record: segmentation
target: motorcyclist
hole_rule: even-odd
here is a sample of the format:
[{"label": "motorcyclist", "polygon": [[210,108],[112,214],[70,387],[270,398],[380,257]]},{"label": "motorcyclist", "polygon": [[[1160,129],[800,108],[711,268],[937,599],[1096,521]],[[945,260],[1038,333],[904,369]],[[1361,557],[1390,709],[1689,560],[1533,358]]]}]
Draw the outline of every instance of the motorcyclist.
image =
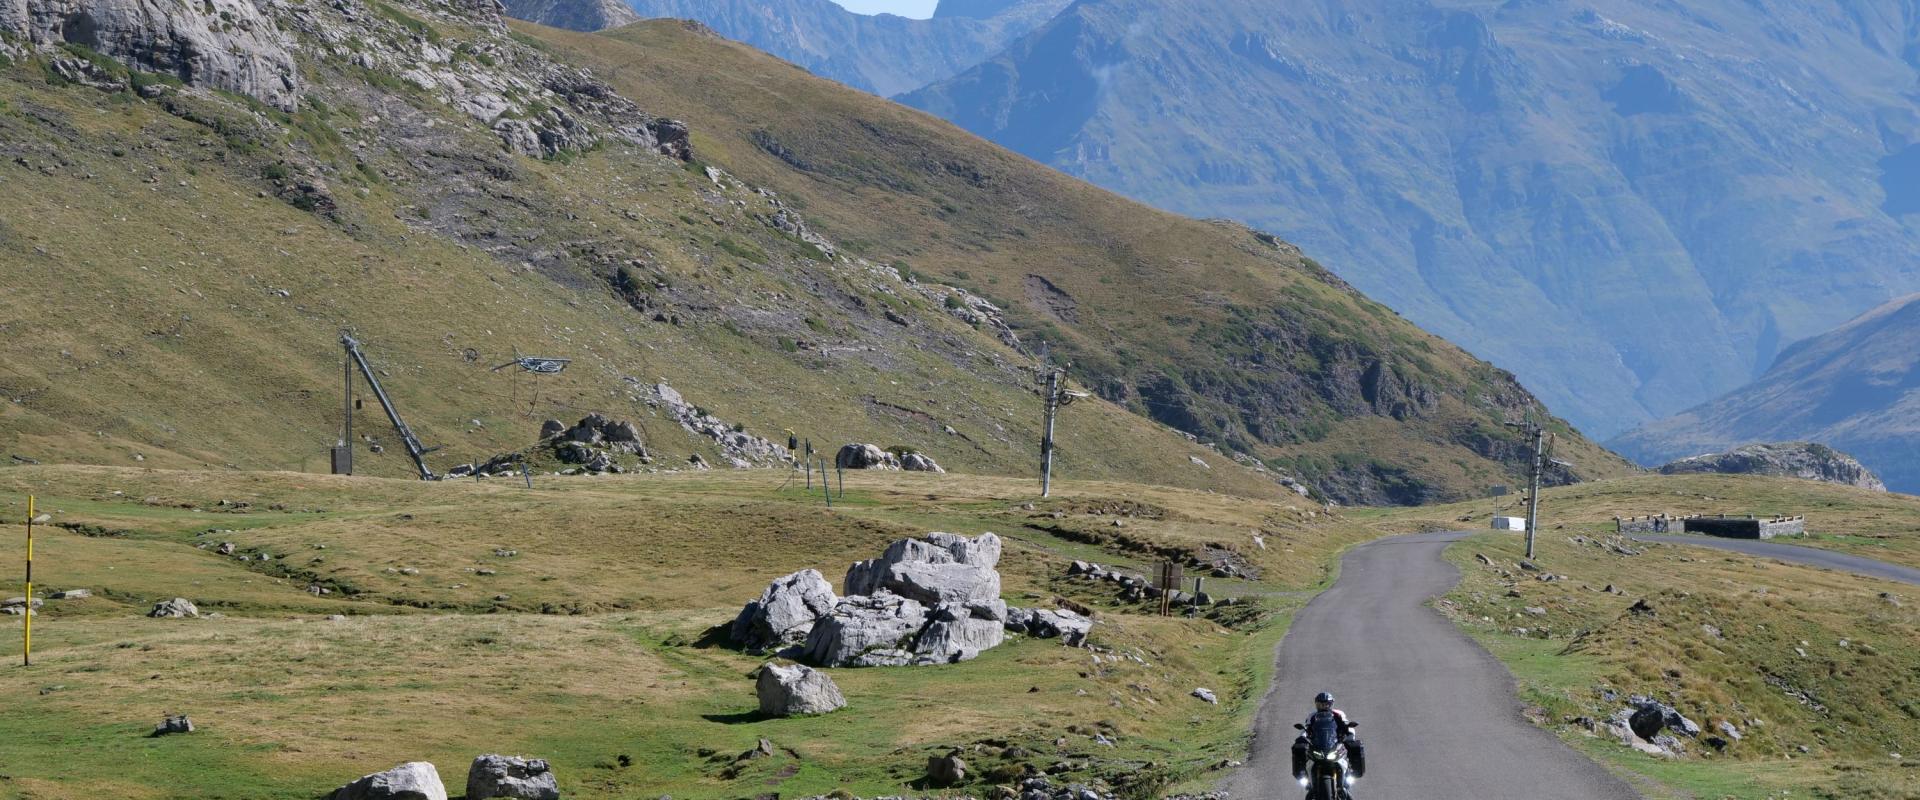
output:
[{"label": "motorcyclist", "polygon": [[[1352,733],[1352,724],[1341,710],[1334,707],[1335,698],[1331,693],[1321,692],[1314,698],[1315,712],[1308,719],[1307,726],[1310,730],[1313,718],[1321,714],[1332,714],[1338,724],[1341,739],[1347,750],[1349,766],[1355,778],[1363,777],[1365,772],[1365,761],[1363,745]],[[1303,780],[1306,776],[1308,740],[1304,731],[1292,745],[1292,769],[1295,780]]]}]

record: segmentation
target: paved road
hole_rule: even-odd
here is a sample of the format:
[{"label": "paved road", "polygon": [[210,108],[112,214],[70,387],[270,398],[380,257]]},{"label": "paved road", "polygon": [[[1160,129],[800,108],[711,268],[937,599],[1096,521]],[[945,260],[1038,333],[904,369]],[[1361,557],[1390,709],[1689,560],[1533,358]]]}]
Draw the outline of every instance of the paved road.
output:
[{"label": "paved road", "polygon": [[1354,790],[1355,800],[1628,800],[1640,797],[1629,786],[1521,717],[1512,679],[1504,667],[1424,602],[1455,585],[1460,573],[1441,557],[1445,547],[1466,533],[1401,536],[1364,545],[1344,556],[1339,581],[1298,613],[1276,656],[1277,679],[1258,712],[1251,758],[1224,785],[1234,800],[1299,800],[1305,795],[1288,773],[1294,724],[1305,719],[1317,691],[1332,691],[1354,722],[1367,749],[1369,773]]},{"label": "paved road", "polygon": [[1867,558],[1816,548],[1769,541],[1729,539],[1692,535],[1635,534],[1630,537],[1636,540],[1708,547],[1732,551],[1794,563],[1825,568],[1910,584],[1920,584],[1920,570]]}]

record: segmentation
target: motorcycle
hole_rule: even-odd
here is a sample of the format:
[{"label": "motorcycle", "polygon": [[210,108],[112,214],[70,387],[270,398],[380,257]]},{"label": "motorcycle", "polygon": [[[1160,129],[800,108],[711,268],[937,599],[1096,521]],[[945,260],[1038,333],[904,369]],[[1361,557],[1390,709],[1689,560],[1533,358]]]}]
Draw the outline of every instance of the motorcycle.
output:
[{"label": "motorcycle", "polygon": [[[1347,747],[1338,722],[1331,714],[1317,714],[1306,723],[1294,725],[1307,737],[1307,774],[1299,780],[1301,787],[1307,790],[1306,800],[1352,800],[1348,790],[1355,784],[1356,779],[1349,766]],[[1350,730],[1357,727],[1357,723],[1349,722],[1346,727]]]}]

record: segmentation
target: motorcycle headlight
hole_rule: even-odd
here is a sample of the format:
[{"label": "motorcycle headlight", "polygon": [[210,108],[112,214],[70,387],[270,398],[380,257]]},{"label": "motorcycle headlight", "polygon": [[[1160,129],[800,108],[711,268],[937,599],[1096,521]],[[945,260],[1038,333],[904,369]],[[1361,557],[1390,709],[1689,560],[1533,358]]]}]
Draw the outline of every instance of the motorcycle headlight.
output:
[{"label": "motorcycle headlight", "polygon": [[1302,788],[1306,788],[1309,784],[1309,779],[1303,775],[1302,777],[1298,778],[1298,783]]},{"label": "motorcycle headlight", "polygon": [[1350,787],[1354,785],[1357,779],[1351,772],[1345,774],[1344,778],[1346,785]]}]

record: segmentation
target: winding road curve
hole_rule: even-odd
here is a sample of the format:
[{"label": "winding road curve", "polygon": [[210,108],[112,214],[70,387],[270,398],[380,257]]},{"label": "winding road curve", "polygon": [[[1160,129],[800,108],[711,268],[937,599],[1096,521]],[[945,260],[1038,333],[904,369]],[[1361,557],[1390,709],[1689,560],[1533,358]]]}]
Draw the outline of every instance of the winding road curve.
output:
[{"label": "winding road curve", "polygon": [[1297,614],[1276,656],[1276,680],[1259,709],[1251,756],[1224,784],[1234,800],[1299,800],[1304,794],[1289,776],[1293,724],[1306,718],[1317,691],[1333,691],[1367,748],[1369,773],[1354,789],[1355,800],[1629,800],[1641,797],[1616,777],[1522,717],[1512,678],[1505,667],[1424,602],[1451,589],[1461,576],[1441,552],[1467,533],[1444,533],[1394,537],[1359,546],[1344,556],[1339,580]]},{"label": "winding road curve", "polygon": [[1876,560],[1823,549],[1770,541],[1713,538],[1696,535],[1635,534],[1630,537],[1638,541],[1699,546],[1731,551],[1803,565],[1819,567],[1904,583],[1920,585],[1920,570]]}]

